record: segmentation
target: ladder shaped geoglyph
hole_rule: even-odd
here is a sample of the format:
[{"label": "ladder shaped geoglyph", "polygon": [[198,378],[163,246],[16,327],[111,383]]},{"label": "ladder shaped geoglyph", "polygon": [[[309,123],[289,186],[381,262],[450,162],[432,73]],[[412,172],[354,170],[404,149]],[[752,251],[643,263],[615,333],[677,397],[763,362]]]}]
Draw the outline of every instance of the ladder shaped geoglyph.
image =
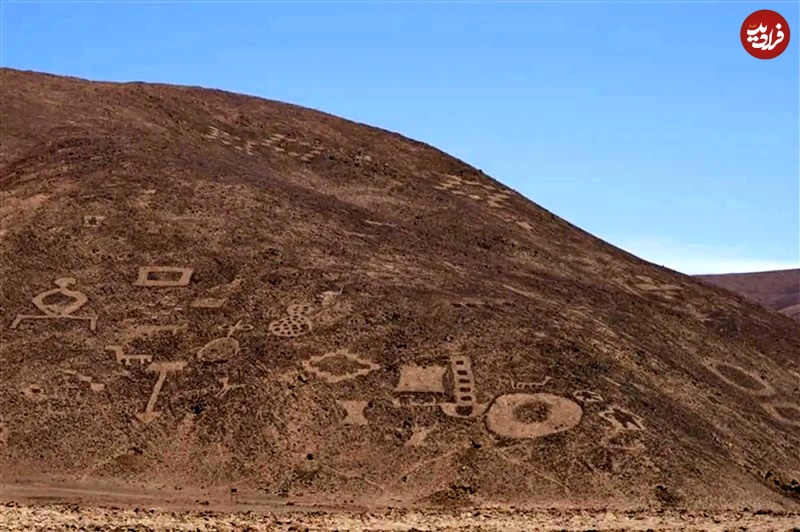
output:
[{"label": "ladder shaped geoglyph", "polygon": [[407,365],[401,367],[399,380],[393,391],[393,405],[401,407],[429,406],[438,407],[449,416],[463,418],[473,418],[482,415],[489,405],[477,403],[475,380],[469,356],[455,355],[450,357],[450,366],[434,365],[427,366]]},{"label": "ladder shaped geoglyph", "polygon": [[[498,436],[515,439],[533,439],[574,428],[580,421],[583,414],[581,406],[573,399],[547,393],[503,393],[484,403],[479,402],[476,383],[470,357],[465,355],[454,355],[449,358],[449,366],[435,364],[424,366],[409,364],[401,367],[398,381],[393,391],[393,406],[406,408],[437,407],[448,416],[466,419],[484,418],[487,429]],[[520,418],[520,413],[526,409],[542,409],[547,413],[535,419]],[[551,379],[547,378],[540,382],[524,383],[526,388],[545,385]]]}]

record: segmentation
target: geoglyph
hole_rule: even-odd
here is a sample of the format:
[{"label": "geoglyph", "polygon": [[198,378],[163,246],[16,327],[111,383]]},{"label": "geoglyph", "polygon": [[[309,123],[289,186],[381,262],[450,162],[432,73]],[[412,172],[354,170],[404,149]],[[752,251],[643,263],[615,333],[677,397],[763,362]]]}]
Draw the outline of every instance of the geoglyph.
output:
[{"label": "geoglyph", "polygon": [[158,373],[158,377],[146,406],[144,412],[136,414],[137,419],[144,424],[149,424],[162,413],[154,409],[160,392],[168,374],[173,372],[182,371],[186,365],[186,361],[171,361],[169,362],[154,362],[149,365],[145,371]]},{"label": "geoglyph", "polygon": [[[309,372],[316,375],[329,383],[336,383],[357,378],[368,374],[373,371],[380,369],[379,365],[364,359],[352,353],[346,349],[341,349],[336,351],[313,357],[307,360],[303,361],[302,365]],[[343,367],[340,372],[333,372],[324,368],[323,364],[327,363],[335,366],[337,361]],[[353,367],[353,365],[359,369],[348,369],[348,366]]]},{"label": "geoglyph", "polygon": [[775,395],[775,390],[771,384],[763,379],[754,372],[746,370],[738,366],[731,364],[715,362],[706,365],[707,367],[723,380],[729,384],[745,392],[753,395],[766,397]]},{"label": "geoglyph", "polygon": [[316,325],[322,327],[330,326],[340,321],[352,312],[352,306],[346,301],[340,299],[341,291],[326,291],[319,295],[317,304],[305,302],[289,305],[286,310],[286,315],[270,322],[267,329],[275,336],[294,338],[310,333]]},{"label": "geoglyph", "polygon": [[613,406],[608,409],[600,413],[599,416],[607,421],[617,430],[627,430],[640,431],[644,430],[644,423],[642,418],[628,411],[617,406]]},{"label": "geoglyph", "polygon": [[578,390],[573,393],[573,397],[579,402],[585,404],[589,404],[603,402],[604,398],[599,394],[590,390]]},{"label": "geoglyph", "polygon": [[[499,436],[518,439],[533,439],[568,430],[576,426],[582,418],[582,410],[580,406],[570,399],[546,393],[528,394],[517,394],[502,395],[496,399],[489,409],[486,418],[487,428]],[[531,420],[519,419],[519,412],[521,408],[526,406],[534,409]]]},{"label": "geoglyph", "polygon": [[148,287],[180,287],[187,286],[191,279],[193,272],[191,268],[173,267],[153,266],[139,267],[138,276],[134,283],[135,286]]},{"label": "geoglyph", "polygon": [[[395,407],[437,407],[449,417],[475,420],[482,418],[488,431],[502,438],[528,440],[570,430],[580,423],[584,412],[577,401],[585,405],[602,402],[603,396],[589,390],[578,390],[572,393],[575,400],[547,393],[503,393],[487,403],[478,403],[470,356],[454,355],[449,358],[449,365],[403,365],[393,391]],[[314,302],[288,305],[285,316],[269,323],[268,330],[276,336],[295,337],[313,331],[312,317],[326,324],[333,323],[353,309],[339,300],[341,292],[328,291]],[[60,278],[55,281],[58,288],[44,292],[33,299],[33,304],[43,312],[42,316],[18,315],[11,328],[28,319],[67,319],[88,320],[93,331],[97,318],[73,315],[88,301],[83,293],[67,289],[76,282],[73,278]],[[361,377],[380,369],[379,365],[343,349],[315,356],[301,363],[307,371],[332,384]],[[155,407],[168,374],[185,370],[186,361],[154,362],[151,355],[126,355],[122,345],[112,345],[105,348],[113,352],[118,363],[127,366],[149,364],[144,371],[158,374],[144,411],[136,414],[139,423],[149,424],[161,414]],[[728,383],[753,395],[774,396],[775,389],[757,375],[730,364],[713,363],[708,368]],[[226,336],[209,341],[197,351],[196,357],[203,362],[222,362],[238,354],[241,347],[233,335],[236,331],[253,330],[239,321],[233,325],[218,327],[227,332]],[[188,286],[193,271],[189,268],[147,267],[140,269],[135,285],[145,287]],[[624,432],[645,430],[641,417],[612,405],[598,415],[610,424],[610,431],[601,442],[609,446],[620,446],[613,440]],[[368,426],[369,422],[364,413],[369,402],[365,400],[337,399],[337,403],[345,412],[341,425]],[[800,406],[791,403],[774,402],[761,405],[777,420],[786,425],[800,426]],[[174,325],[140,325],[124,336],[128,339],[166,333],[176,334],[188,330],[188,322]],[[415,426],[404,446],[420,447],[435,426]],[[191,307],[214,309],[223,306],[227,297],[215,295],[192,299]],[[510,381],[513,392],[524,392],[547,385],[552,379],[548,376],[538,381]],[[228,376],[217,379],[222,387],[214,395],[219,398],[245,385],[230,384]],[[29,399],[39,402],[47,398],[40,387],[32,385],[22,390]],[[97,392],[102,391],[105,385],[74,371],[68,372]],[[54,295],[67,296],[69,302],[48,302],[47,298]],[[642,449],[644,445],[638,440],[621,448]],[[530,297],[528,292],[506,285],[509,290]],[[639,285],[639,289],[647,291],[651,288]]]},{"label": "geoglyph", "polygon": [[511,380],[511,386],[512,390],[516,390],[520,391],[529,390],[546,385],[552,378],[548,376],[542,380],[538,382],[534,381],[517,381]]},{"label": "geoglyph", "polygon": [[221,362],[233,357],[239,353],[240,349],[240,345],[238,341],[232,337],[233,333],[239,331],[249,331],[254,328],[250,325],[243,325],[240,319],[236,324],[227,327],[223,326],[217,328],[221,330],[227,330],[227,335],[210,341],[197,351],[197,358],[204,362]]},{"label": "geoglyph", "polygon": [[[62,277],[55,280],[57,288],[40,293],[32,299],[32,303],[44,314],[40,315],[32,315],[18,314],[11,325],[11,329],[15,329],[23,320],[71,320],[88,321],[90,330],[95,331],[98,317],[84,316],[77,316],[73,314],[87,303],[88,299],[84,293],[67,288],[77,283],[73,277]],[[47,299],[62,299],[48,303]]]},{"label": "geoglyph", "polygon": [[762,406],[772,417],[781,423],[796,427],[800,427],[800,405],[794,403],[779,401],[775,402],[763,403]]},{"label": "geoglyph", "polygon": [[427,367],[412,365],[402,365],[400,376],[398,383],[394,389],[396,393],[410,392],[425,393],[445,393],[445,389],[443,379],[447,368],[440,366]]},{"label": "geoglyph", "polygon": [[344,408],[346,412],[346,416],[341,423],[347,425],[368,425],[368,421],[364,415],[364,410],[368,404],[368,401],[358,400],[338,400],[338,404]]},{"label": "geoglyph", "polygon": [[150,355],[125,355],[123,346],[117,345],[113,345],[109,346],[106,346],[105,350],[113,352],[116,360],[119,364],[123,364],[130,367],[132,362],[136,362],[142,366],[147,363],[152,362],[153,357]]},{"label": "geoglyph", "polygon": [[440,404],[440,408],[448,415],[452,417],[463,417],[470,418],[482,415],[488,406],[488,404],[477,404],[474,376],[471,367],[470,357],[464,356],[453,356],[451,359],[451,370],[453,375],[454,383],[453,398],[455,403],[444,403]]}]

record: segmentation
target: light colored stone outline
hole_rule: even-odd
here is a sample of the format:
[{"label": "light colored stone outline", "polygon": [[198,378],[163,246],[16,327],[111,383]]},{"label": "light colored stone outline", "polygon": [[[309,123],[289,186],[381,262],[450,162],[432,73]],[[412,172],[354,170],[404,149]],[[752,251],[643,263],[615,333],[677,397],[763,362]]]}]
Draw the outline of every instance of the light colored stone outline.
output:
[{"label": "light colored stone outline", "polygon": [[269,323],[268,328],[269,332],[275,336],[290,338],[294,338],[308,334],[313,331],[313,323],[308,317],[304,316],[288,315],[277,319]]},{"label": "light colored stone outline", "polygon": [[773,418],[782,423],[796,427],[800,427],[800,421],[786,418],[776,410],[781,407],[796,409],[800,415],[800,405],[788,402],[776,401],[765,403],[761,405]]},{"label": "light colored stone outline", "polygon": [[[453,378],[453,390],[451,394],[452,402],[440,402],[433,398],[428,397],[424,402],[418,402],[413,400],[415,394],[439,395],[447,393],[444,383],[444,375],[448,368],[438,365],[427,366],[405,365],[401,367],[401,375],[393,392],[399,394],[400,398],[396,397],[392,399],[393,406],[401,408],[432,407],[439,407],[447,416],[463,419],[473,419],[482,416],[490,405],[478,403],[475,396],[475,386],[469,356],[455,355],[450,358],[450,367]],[[422,382],[413,382],[423,380],[433,389],[420,389]],[[399,388],[403,384],[407,388]]]},{"label": "light colored stone outline", "polygon": [[[599,413],[598,416],[609,422],[614,428],[614,432],[627,431],[646,431],[646,426],[642,417],[616,405],[611,405],[609,408]],[[614,416],[615,411],[619,411],[632,417],[638,426],[633,427],[629,427],[618,420]]]},{"label": "light colored stone outline", "polygon": [[[324,152],[325,146],[303,140],[292,139],[286,135],[274,133],[268,136],[252,140],[246,140],[240,137],[219,129],[215,126],[208,126],[209,132],[201,136],[209,140],[215,140],[223,145],[233,147],[236,151],[245,153],[250,156],[256,155],[255,147],[262,147],[271,149],[274,153],[286,153],[292,157],[298,157],[307,163]],[[281,143],[288,145],[288,147],[280,147]]]},{"label": "light colored stone outline", "polygon": [[215,309],[221,308],[227,301],[227,298],[202,297],[194,300],[190,303],[190,308]]},{"label": "light colored stone outline", "polygon": [[458,405],[454,403],[441,403],[438,405],[443,413],[451,417],[462,419],[475,419],[481,417],[489,407],[491,403],[476,403],[469,404],[470,411],[466,414],[462,413],[462,409],[468,408],[464,405]]},{"label": "light colored stone outline", "polygon": [[511,285],[503,284],[503,287],[517,294],[530,299],[537,300],[541,298],[538,295],[532,292],[517,288]]},{"label": "light colored stone outline", "polygon": [[510,220],[521,228],[529,232],[533,230],[533,226],[528,222],[523,220],[513,218]]},{"label": "light colored stone outline", "polygon": [[106,218],[105,216],[99,215],[83,215],[83,227],[89,227],[94,228],[99,227]]},{"label": "light colored stone outline", "polygon": [[[194,272],[193,268],[156,266],[139,267],[137,280],[133,283],[135,286],[148,287],[182,287],[188,285]],[[150,275],[156,273],[181,273],[180,279],[175,280],[161,280],[149,279]]]},{"label": "light colored stone outline", "polygon": [[100,392],[105,388],[105,384],[98,382],[94,382],[92,377],[84,375],[74,370],[64,369],[63,368],[62,372],[67,375],[75,376],[80,382],[84,382],[89,384],[90,389],[94,392]]},{"label": "light colored stone outline", "polygon": [[443,404],[436,400],[428,398],[422,402],[414,402],[414,396],[411,394],[403,394],[400,398],[396,397],[392,398],[392,406],[399,408],[407,408],[430,407],[439,407]]},{"label": "light colored stone outline", "polygon": [[[583,413],[582,409],[575,401],[559,396],[545,393],[529,394],[505,394],[498,397],[491,406],[485,420],[487,428],[498,436],[517,439],[534,439],[565,431],[574,427],[580,422]],[[525,404],[534,402],[546,403],[550,408],[547,420],[540,422],[528,423],[516,420],[514,415],[516,409]]]},{"label": "light colored stone outline", "polygon": [[146,363],[152,362],[153,356],[151,355],[125,355],[123,347],[124,346],[116,345],[105,346],[105,351],[112,351],[115,355],[116,362],[127,366],[131,366],[131,362],[138,362],[142,366]]},{"label": "light colored stone outline", "polygon": [[[89,327],[91,331],[95,331],[98,317],[80,316],[73,316],[72,314],[84,306],[88,301],[86,295],[79,291],[69,290],[68,287],[76,284],[76,280],[71,277],[62,277],[56,279],[54,282],[58,288],[45,291],[32,298],[31,301],[39,310],[43,312],[43,315],[30,315],[18,314],[9,328],[16,329],[21,322],[25,320],[60,319],[65,319],[85,321],[89,321]],[[63,308],[55,305],[48,305],[43,302],[48,296],[59,294],[74,299],[73,303]]]},{"label": "light colored stone outline", "polygon": [[299,303],[297,304],[293,304],[288,306],[286,312],[288,316],[297,318],[302,317],[308,317],[314,315],[314,306],[310,303]]},{"label": "light colored stone outline", "polygon": [[[512,196],[512,192],[505,190],[501,190],[490,184],[485,184],[478,181],[471,181],[455,175],[447,174],[445,180],[437,185],[433,185],[433,189],[444,191],[457,196],[465,196],[477,201],[487,201],[490,207],[498,209],[506,208],[505,201]],[[465,187],[473,187],[481,189],[481,193],[489,193],[486,197],[480,194],[470,193],[464,190]]]},{"label": "light colored stone outline", "polygon": [[314,314],[313,319],[315,326],[328,327],[335,325],[343,321],[352,314],[353,307],[351,303],[347,301],[342,301],[322,308],[320,311]]},{"label": "light colored stone outline", "polygon": [[457,356],[452,356],[450,360],[453,377],[453,396],[456,408],[467,408],[471,409],[476,404],[474,376],[471,367],[470,359],[466,356],[459,355]]},{"label": "light colored stone outline", "polygon": [[[368,374],[379,369],[380,366],[370,361],[363,359],[346,349],[340,349],[335,351],[312,357],[302,362],[303,367],[309,372],[316,375],[329,383],[336,383],[357,378]],[[338,356],[341,356],[362,366],[368,366],[355,372],[339,375],[335,375],[319,369],[312,364],[319,363],[329,358],[333,358]]]},{"label": "light colored stone outline", "polygon": [[369,225],[378,226],[382,226],[394,228],[398,228],[395,224],[387,223],[369,219],[363,219],[362,221],[367,224]]},{"label": "light colored stone outline", "polygon": [[469,357],[464,355],[455,355],[450,358],[453,380],[453,403],[443,403],[439,405],[442,412],[451,417],[466,419],[473,419],[482,416],[489,406],[489,404],[478,404],[475,394],[475,386],[474,377],[471,366],[471,361]]},{"label": "light colored stone outline", "polygon": [[476,298],[463,298],[465,299],[450,301],[450,305],[459,308],[477,308],[494,305],[497,306],[503,306],[511,304],[510,300],[493,298],[494,299],[483,300]]},{"label": "light colored stone outline", "polygon": [[656,280],[644,275],[635,275],[634,278],[640,282],[627,285],[628,290],[638,295],[651,294],[660,296],[670,300],[674,299],[679,293],[683,291],[683,287],[677,285],[665,284],[659,284]]},{"label": "light colored stone outline", "polygon": [[591,390],[584,389],[575,391],[572,395],[575,400],[584,404],[590,404],[603,402],[605,399],[599,394]]},{"label": "light colored stone outline", "polygon": [[[241,350],[239,342],[234,338],[227,336],[211,340],[197,350],[196,356],[200,361],[207,362],[218,362],[226,360],[237,355]],[[213,359],[208,358],[208,353],[213,349],[223,349],[227,351],[227,353],[222,355],[222,357]]]},{"label": "light colored stone outline", "polygon": [[185,367],[187,363],[184,361],[171,361],[169,362],[153,362],[147,367],[146,372],[158,372],[159,375],[147,404],[144,412],[136,414],[137,419],[144,424],[148,424],[158,417],[162,413],[154,410],[160,392],[166,379],[168,373],[173,372],[182,371]]},{"label": "light colored stone outline", "polygon": [[451,370],[453,374],[454,384],[453,397],[457,406],[471,407],[476,402],[474,376],[472,371],[469,357],[465,356],[453,356],[451,359]]},{"label": "light colored stone outline", "polygon": [[338,298],[340,298],[344,290],[343,287],[338,290],[331,290],[323,291],[318,297],[320,304],[323,308],[329,307],[335,305]]},{"label": "light colored stone outline", "polygon": [[503,208],[506,206],[504,202],[511,197],[511,194],[505,191],[501,191],[490,194],[487,199],[487,203],[492,207],[497,208]]},{"label": "light colored stone outline", "polygon": [[221,326],[217,329],[228,330],[225,337],[216,338],[208,342],[198,350],[196,357],[202,361],[211,362],[215,362],[219,360],[227,360],[227,358],[221,358],[217,360],[205,359],[204,354],[220,345],[225,345],[229,352],[225,357],[231,357],[235,356],[241,351],[239,341],[232,337],[234,332],[241,331],[249,331],[253,329],[252,325],[243,325],[240,319],[236,324],[229,326]]},{"label": "light colored stone outline", "polygon": [[[35,383],[31,383],[20,388],[20,391],[26,398],[35,402],[40,402],[45,401],[56,396],[45,395],[45,388]],[[39,393],[34,393],[33,390],[34,388],[39,390]]]},{"label": "light colored stone outline", "polygon": [[222,307],[227,301],[229,295],[241,285],[242,279],[237,277],[229,283],[213,287],[207,291],[205,296],[195,298],[190,304],[190,308],[211,309],[217,309]]},{"label": "light colored stone outline", "polygon": [[486,306],[486,302],[479,299],[475,297],[464,297],[466,298],[456,301],[450,301],[450,304],[455,307],[465,308],[474,307],[482,307]]},{"label": "light colored stone outline", "polygon": [[[734,364],[725,362],[713,361],[704,365],[725,382],[742,391],[749,394],[760,397],[769,397],[776,394],[774,387],[768,382],[763,379],[752,371],[748,371]],[[739,371],[763,385],[761,390],[755,390],[742,386],[726,377],[718,368],[719,365],[727,366]]]},{"label": "light colored stone outline", "polygon": [[418,366],[414,364],[401,365],[398,382],[393,391],[395,393],[446,393],[444,382],[444,377],[447,367],[437,365],[429,366]]},{"label": "light colored stone outline", "polygon": [[404,446],[409,447],[419,447],[423,446],[428,434],[435,430],[435,426],[414,426],[412,429],[412,434],[410,438],[405,442]]},{"label": "light colored stone outline", "polygon": [[220,391],[215,395],[217,398],[221,398],[226,395],[228,391],[237,389],[246,387],[244,384],[237,384],[233,385],[229,384],[229,378],[228,376],[217,379],[220,383],[222,387]]},{"label": "light colored stone outline", "polygon": [[543,381],[537,382],[531,381],[527,382],[523,381],[517,381],[511,380],[511,388],[514,390],[522,391],[544,386],[552,379],[549,375],[542,380]]},{"label": "light colored stone outline", "polygon": [[337,400],[337,403],[345,409],[346,413],[346,417],[341,422],[341,424],[350,425],[357,425],[364,426],[370,424],[364,415],[364,410],[368,405],[368,401],[362,400]]}]

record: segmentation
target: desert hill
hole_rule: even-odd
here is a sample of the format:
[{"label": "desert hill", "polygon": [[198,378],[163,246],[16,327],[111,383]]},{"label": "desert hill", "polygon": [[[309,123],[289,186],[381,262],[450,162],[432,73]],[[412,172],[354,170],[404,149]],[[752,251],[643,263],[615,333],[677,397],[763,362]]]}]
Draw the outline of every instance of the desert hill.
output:
[{"label": "desert hill", "polygon": [[233,485],[243,495],[363,504],[736,508],[799,508],[800,500],[800,333],[796,323],[745,298],[639,259],[575,227],[458,159],[396,134],[293,105],[209,89],[137,83],[116,84],[1,69],[0,85],[0,483],[224,491]]},{"label": "desert hill", "polygon": [[708,275],[695,276],[704,281],[746,296],[768,307],[800,320],[800,269],[745,273]]}]

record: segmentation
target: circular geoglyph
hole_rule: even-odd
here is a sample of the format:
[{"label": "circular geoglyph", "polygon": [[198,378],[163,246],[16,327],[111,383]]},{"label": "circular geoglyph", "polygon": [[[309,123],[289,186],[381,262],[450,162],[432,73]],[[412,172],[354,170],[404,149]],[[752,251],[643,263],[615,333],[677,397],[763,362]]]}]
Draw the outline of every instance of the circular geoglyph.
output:
[{"label": "circular geoglyph", "polygon": [[708,367],[717,375],[729,384],[741,390],[757,396],[770,396],[776,393],[772,385],[754,372],[746,370],[735,365],[724,363],[713,363]]},{"label": "circular geoglyph", "polygon": [[762,405],[775,419],[783,423],[795,426],[796,427],[800,427],[800,405],[784,402],[773,402]]},{"label": "circular geoglyph", "polygon": [[[500,436],[519,439],[528,439],[537,438],[571,429],[580,422],[582,415],[582,408],[575,402],[566,398],[546,393],[528,394],[505,394],[497,398],[489,410],[486,419],[488,429]],[[539,418],[527,419],[526,410],[540,412]]]}]

